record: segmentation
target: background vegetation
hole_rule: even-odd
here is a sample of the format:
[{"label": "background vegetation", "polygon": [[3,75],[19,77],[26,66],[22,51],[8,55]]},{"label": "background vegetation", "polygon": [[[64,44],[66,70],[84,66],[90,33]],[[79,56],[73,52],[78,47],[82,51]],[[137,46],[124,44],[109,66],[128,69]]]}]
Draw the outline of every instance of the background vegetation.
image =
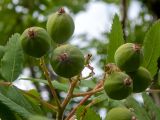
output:
[{"label": "background vegetation", "polygon": [[[21,33],[27,28],[31,26],[39,26],[45,28],[46,26],[46,21],[49,14],[56,11],[60,7],[64,6],[74,17],[79,13],[87,9],[86,5],[92,2],[101,1],[99,0],[0,0],[0,45],[5,46],[12,34],[17,33]],[[123,30],[124,36],[125,41],[129,42],[133,42],[142,44],[144,39],[157,39],[151,37],[145,38],[145,34],[154,22],[160,18],[160,0],[136,0],[141,6],[141,10],[137,18],[133,20],[128,19],[128,9],[133,2],[130,0],[100,0],[106,5],[113,5],[117,6],[120,10],[120,18],[122,25]],[[44,111],[41,111],[39,107],[36,107],[41,104],[27,96],[27,99],[18,92],[22,92],[17,88],[8,88],[0,86],[0,118],[3,120],[22,120],[21,116],[12,112],[15,110],[24,117],[28,116],[26,109],[33,113],[42,115],[42,113],[51,118],[55,118],[55,114],[54,114],[44,106]],[[160,107],[160,96],[159,92],[142,93],[143,101],[136,101],[135,98],[141,98],[140,94],[129,97],[125,104],[130,107],[134,108],[138,116],[139,120],[160,120]],[[106,63],[112,61],[112,57],[107,57],[108,52],[110,53],[109,49],[114,47],[108,44],[108,40],[113,38],[111,34],[107,32],[101,33],[101,38],[91,38],[87,37],[87,34],[83,34],[70,39],[83,41],[87,41],[86,46],[81,48],[85,54],[93,50],[97,52],[92,57],[91,61],[97,61],[96,65],[99,69],[103,70]],[[43,93],[45,92],[48,96],[48,101],[54,104],[55,102],[44,80],[38,78],[43,78],[45,79],[39,67],[39,61],[25,55],[25,61],[22,65],[30,71],[29,78],[36,89],[37,90],[32,90],[26,92],[29,94],[33,94],[39,98],[43,98],[42,94],[37,93]],[[86,105],[92,101],[94,101],[94,106],[93,107],[96,112],[105,111],[110,109],[115,106],[123,105],[124,103],[117,101],[110,100],[105,96],[103,92],[95,94],[94,100],[92,97],[85,103]],[[53,81],[53,83],[56,87],[56,89],[60,94],[58,95],[61,100],[65,97],[68,87],[68,82],[63,78],[57,77],[53,72],[52,79],[58,79],[59,82]],[[94,87],[100,78],[95,75],[95,76],[86,81],[81,81],[78,86],[77,91],[89,90]],[[154,81],[151,88],[155,89],[159,89],[160,85],[159,71],[160,65],[159,60],[154,63],[157,69],[153,69],[148,67],[154,77]],[[114,18],[113,23],[115,23],[115,29],[112,25],[112,34],[120,29],[117,26],[121,27],[118,16]],[[66,115],[75,104],[79,103],[82,98],[80,97],[72,100],[70,104],[67,107]],[[11,109],[7,106],[13,106],[14,103],[16,107]],[[16,34],[12,42],[14,43],[18,34]],[[13,77],[10,82],[15,81],[17,77]],[[21,53],[17,52],[17,55],[21,55]],[[23,69],[20,69],[21,73],[23,72]],[[21,100],[16,99],[18,96]],[[21,61],[20,57],[17,61]],[[150,66],[154,66],[151,62]],[[156,50],[160,52],[157,47]],[[158,42],[154,44],[160,44]],[[18,107],[20,111],[17,111]],[[153,33],[152,30],[149,32]],[[152,53],[147,55],[150,56]],[[27,100],[32,101],[31,103]],[[10,73],[6,73],[6,75]],[[36,78],[38,79],[31,79]]]}]

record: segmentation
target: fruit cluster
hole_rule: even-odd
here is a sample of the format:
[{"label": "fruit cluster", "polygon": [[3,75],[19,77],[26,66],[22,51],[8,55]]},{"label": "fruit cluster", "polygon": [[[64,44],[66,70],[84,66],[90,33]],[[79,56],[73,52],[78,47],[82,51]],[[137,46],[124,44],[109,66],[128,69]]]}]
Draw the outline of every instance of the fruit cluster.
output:
[{"label": "fruit cluster", "polygon": [[112,70],[112,72],[110,73],[105,81],[104,86],[105,91],[109,97],[113,99],[118,100],[124,99],[129,96],[132,92],[137,93],[142,92],[150,85],[152,78],[150,72],[145,68],[141,66],[141,65],[143,58],[143,52],[140,45],[138,44],[130,43],[128,43],[121,45],[116,51],[114,56],[115,62],[116,63],[111,65],[118,68],[116,70]]},{"label": "fruit cluster", "polygon": [[[67,42],[72,35],[74,31],[75,26],[73,20],[69,14],[67,14],[63,8],[61,8],[55,13],[51,14],[49,18],[48,19],[46,27],[47,29],[46,31],[44,28],[38,27],[37,26],[28,28],[23,32],[20,38],[21,43],[23,51],[30,56],[37,58],[40,58],[45,55],[51,51],[52,55],[51,59],[51,63],[52,67],[56,74],[63,77],[70,78],[80,73],[82,70],[84,66],[84,57],[81,51],[76,47],[72,45],[63,43]],[[59,46],[56,48],[52,47],[56,44],[61,44],[56,46]]]},{"label": "fruit cluster", "polygon": [[[150,84],[152,79],[150,72],[145,68],[141,66],[141,64],[143,60],[143,52],[140,45],[138,44],[131,43],[127,43],[122,45],[116,50],[114,57],[115,63],[111,63],[106,66],[108,75],[105,81],[104,85],[104,89],[106,93],[111,99],[120,100],[127,98],[132,92],[135,93],[137,93],[145,91]],[[112,109],[108,112],[106,120],[136,120],[136,119],[132,112],[127,109],[128,108],[121,107],[117,107]]]},{"label": "fruit cluster", "polygon": [[[36,58],[40,58],[50,52],[51,54],[50,62],[55,73],[60,76],[67,78],[73,77],[79,74],[83,70],[85,62],[84,56],[80,50],[76,47],[69,44],[65,44],[73,34],[75,26],[73,20],[69,14],[68,15],[62,7],[57,12],[52,14],[49,18],[46,25],[47,31],[43,28],[37,26],[28,28],[21,34],[20,40],[24,53],[28,54],[28,55]],[[121,100],[127,98],[132,92],[137,93],[142,92],[150,85],[152,78],[150,72],[145,68],[141,66],[143,59],[143,52],[140,45],[132,43],[127,43],[122,45],[116,50],[114,58],[116,64],[111,63],[106,66],[106,70],[108,74],[104,84],[104,89],[107,95],[111,98],[117,100]],[[106,119],[109,120],[135,120],[135,119],[131,111],[124,107],[119,107],[111,109],[109,112]],[[53,45],[57,44],[56,49]]]}]

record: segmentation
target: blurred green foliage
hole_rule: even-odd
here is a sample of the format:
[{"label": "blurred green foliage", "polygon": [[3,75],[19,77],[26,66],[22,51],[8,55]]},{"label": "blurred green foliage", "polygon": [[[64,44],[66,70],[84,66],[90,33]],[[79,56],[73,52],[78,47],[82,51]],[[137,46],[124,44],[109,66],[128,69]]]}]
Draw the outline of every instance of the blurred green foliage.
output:
[{"label": "blurred green foliage", "polygon": [[[0,45],[5,45],[11,35],[16,32],[21,33],[28,27],[33,26],[39,26],[45,28],[47,18],[50,13],[54,12],[61,7],[65,7],[69,9],[71,13],[76,15],[79,12],[86,9],[86,4],[92,1],[101,1],[99,0],[0,0]],[[125,32],[126,30],[126,41],[129,42],[134,42],[142,44],[146,32],[150,26],[153,22],[155,20],[160,17],[159,14],[160,10],[160,5],[159,0],[153,0],[157,2],[156,6],[159,5],[159,7],[154,7],[156,2],[154,3],[150,0],[138,0],[140,5],[142,6],[142,8],[137,18],[138,19],[130,20],[127,17]],[[83,39],[81,40],[89,43],[86,46],[82,48],[84,52],[88,52],[90,48],[96,50],[95,56],[93,56],[93,59],[99,59],[97,66],[102,69],[106,63],[106,58],[108,51],[107,52],[108,44],[108,33],[104,32],[102,35],[103,40],[100,38],[88,38],[87,35],[83,35],[78,38]],[[38,66],[39,62],[38,60],[32,60],[34,59],[27,56],[24,56],[27,58],[25,62],[29,67],[30,65],[30,70],[32,73],[32,77],[43,77],[38,67],[38,70],[33,67],[34,66]],[[118,106],[121,102],[113,101],[109,100],[108,102],[107,100],[97,104],[95,108],[98,109],[102,107],[102,106],[107,108],[110,109],[114,106]],[[119,7],[121,6],[121,1],[119,0],[100,0],[107,3],[108,4],[113,4]],[[84,86],[89,88],[90,87],[86,85],[95,85],[98,77],[94,79],[94,83],[89,83],[90,81],[84,83],[82,82],[79,83],[81,88]],[[61,81],[62,84],[65,84],[69,82],[60,78],[58,81]],[[71,106],[66,106],[70,109],[76,102],[77,104],[77,100],[71,102]],[[40,90],[41,91],[45,90],[40,88],[40,85],[34,84],[38,90],[39,88]],[[127,3],[128,7],[129,8],[132,2],[129,0],[128,5]],[[56,85],[56,86],[64,89],[65,87],[64,86]],[[40,75],[39,76],[34,73],[39,73]],[[59,97],[63,98],[64,97],[59,95]],[[87,39],[92,39],[90,40]]]},{"label": "blurred green foliage", "polygon": [[22,33],[25,28],[32,26],[37,26],[44,27],[45,29],[46,24],[47,16],[52,12],[57,10],[58,8],[63,7],[67,7],[72,12],[76,14],[78,12],[85,9],[85,3],[86,3],[90,0],[0,0],[0,45],[2,45],[6,44],[7,41],[11,34],[18,32],[18,33]]}]

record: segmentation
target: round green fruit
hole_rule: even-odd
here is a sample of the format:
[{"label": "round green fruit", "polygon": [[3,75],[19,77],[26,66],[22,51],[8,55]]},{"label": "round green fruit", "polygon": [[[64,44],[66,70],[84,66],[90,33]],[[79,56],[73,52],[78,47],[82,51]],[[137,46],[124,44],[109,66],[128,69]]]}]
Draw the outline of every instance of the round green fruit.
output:
[{"label": "round green fruit", "polygon": [[115,62],[120,69],[125,71],[127,72],[131,72],[137,70],[141,64],[143,59],[143,56],[142,51],[140,45],[132,43],[128,43],[121,45],[116,51],[114,56]]},{"label": "round green fruit", "polygon": [[104,85],[104,89],[107,95],[111,98],[117,100],[125,99],[127,97],[132,93],[132,79],[126,74],[122,72],[115,72],[111,74],[110,74],[105,81]]},{"label": "round green fruit", "polygon": [[53,52],[52,58],[51,59],[51,63],[52,67],[56,74],[58,74],[58,75],[66,78],[70,78],[80,73],[84,67],[84,61],[85,61],[84,57],[82,53],[77,47],[67,44],[66,45],[62,45],[56,48]]},{"label": "round green fruit", "polygon": [[152,78],[150,73],[146,68],[142,67],[138,67],[140,68],[135,71],[130,73],[128,73],[131,78],[132,78],[133,82],[133,92],[138,93],[138,92],[142,92],[147,89],[147,87],[150,85]]},{"label": "round green fruit", "polygon": [[132,112],[129,112],[131,111],[124,107],[117,107],[112,109],[108,112],[106,119],[107,120],[132,120],[133,117]]},{"label": "round green fruit", "polygon": [[70,15],[66,13],[64,9],[62,8],[60,8],[57,12],[52,14],[48,19],[47,24],[47,30],[50,35],[55,43],[59,43],[60,44],[65,42],[68,41],[68,40],[72,35],[74,31],[75,27],[74,22]]},{"label": "round green fruit", "polygon": [[45,29],[38,27],[29,27],[31,28],[27,28],[22,34],[20,38],[22,47],[25,53],[33,57],[39,58],[43,56],[50,50],[51,42],[51,38]]}]

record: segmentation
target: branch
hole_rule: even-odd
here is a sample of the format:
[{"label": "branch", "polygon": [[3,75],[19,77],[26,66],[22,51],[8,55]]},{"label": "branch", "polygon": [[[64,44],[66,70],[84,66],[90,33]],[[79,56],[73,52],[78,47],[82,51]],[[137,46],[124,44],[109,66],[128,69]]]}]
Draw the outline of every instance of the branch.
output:
[{"label": "branch", "polygon": [[159,92],[160,92],[160,89],[150,89],[145,91],[146,92],[152,93]]},{"label": "branch", "polygon": [[69,90],[67,96],[64,100],[61,106],[62,106],[63,109],[66,107],[70,100],[73,96],[73,92],[76,85],[79,79],[75,79],[77,80],[72,80],[70,84]]},{"label": "branch", "polygon": [[72,97],[77,97],[89,95],[92,95],[98,92],[100,92],[105,88],[102,87],[95,90],[92,90],[87,92],[74,94]]},{"label": "branch", "polygon": [[0,86],[12,86],[13,85],[12,82],[8,82],[0,81]]},{"label": "branch", "polygon": [[56,92],[53,85],[52,86],[51,80],[48,69],[47,68],[45,64],[44,57],[40,58],[40,65],[48,82],[49,87],[54,98],[55,98],[58,108],[61,109],[60,102]]},{"label": "branch", "polygon": [[92,55],[93,54],[88,54],[85,59],[85,66],[89,69],[91,70],[90,76],[91,74],[92,76],[96,73],[94,73],[94,69],[90,64],[91,59]]},{"label": "branch", "polygon": [[78,78],[76,79],[70,79],[70,86],[68,91],[67,96],[64,100],[61,105],[61,109],[59,111],[57,115],[57,120],[62,120],[63,118],[63,114],[65,109],[67,105],[70,101],[73,95],[73,92],[75,87],[77,83],[80,79],[80,75],[76,77]]},{"label": "branch", "polygon": [[[73,115],[77,109],[77,108],[83,104],[90,98],[91,94],[90,94],[88,95],[87,95],[82,99],[78,105],[73,108],[73,109],[69,114],[65,120],[69,120]],[[98,83],[100,84],[97,84],[93,90],[95,90],[101,87],[102,87],[104,81],[102,80]]]}]

